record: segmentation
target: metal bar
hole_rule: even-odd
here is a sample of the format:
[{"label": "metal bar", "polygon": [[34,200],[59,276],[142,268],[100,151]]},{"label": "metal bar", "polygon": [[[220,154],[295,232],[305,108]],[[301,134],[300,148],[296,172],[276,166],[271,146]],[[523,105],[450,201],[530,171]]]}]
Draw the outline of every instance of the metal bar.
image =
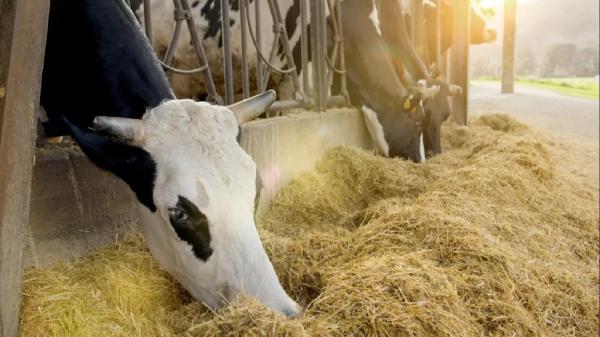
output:
[{"label": "metal bar", "polygon": [[[277,68],[272,64],[269,61],[263,54],[261,49],[258,45],[255,38],[253,30],[249,24],[248,28],[248,32],[255,47],[257,52],[257,54],[260,58],[265,64],[269,70],[281,74],[288,74],[296,70],[296,67],[292,67],[287,69],[281,69]],[[270,56],[271,60],[274,57],[273,54],[276,50],[272,50],[277,47],[276,43],[274,41]],[[264,80],[268,80],[268,76],[266,76]],[[276,34],[275,40],[279,39]],[[249,21],[249,14],[247,17],[247,21]]]},{"label": "metal bar", "polygon": [[[288,66],[291,70],[296,68],[293,56],[288,37],[288,35],[280,9],[279,4],[274,0],[268,0],[269,5],[272,16],[279,32],[279,41],[282,45],[285,56]],[[292,82],[294,86],[295,92],[299,92],[304,97],[299,81],[297,71],[291,72]]]},{"label": "metal bar", "polygon": [[305,94],[305,100],[310,96],[310,89],[308,71],[308,24],[307,5],[306,0],[300,0],[301,37],[300,35],[301,51],[302,74],[303,84],[303,90]]},{"label": "metal bar", "polygon": [[0,5],[0,199],[0,337],[19,337],[19,324],[23,267],[22,260],[26,229],[29,225],[29,217],[32,171],[35,149],[34,144],[40,89],[50,0],[3,0]]},{"label": "metal bar", "polygon": [[436,0],[436,38],[435,61],[438,69],[440,73],[444,74],[444,77],[446,77],[445,70],[442,66],[441,54],[442,54],[441,50],[442,32],[442,12],[443,0]]},{"label": "metal bar", "polygon": [[321,0],[319,7],[319,14],[318,19],[320,29],[319,30],[320,58],[321,67],[321,71],[319,75],[320,83],[320,92],[321,100],[320,110],[325,111],[327,107],[327,100],[329,88],[327,85],[327,67],[326,63],[327,51],[327,24],[325,4]]},{"label": "metal bar", "polygon": [[[172,64],[173,59],[177,44],[178,44],[179,40],[181,34],[182,22],[186,18],[182,18],[176,14],[175,15],[175,28],[171,37],[171,39],[164,58],[164,63],[169,66]],[[182,11],[181,5],[178,0],[174,0],[175,9],[175,13]]]},{"label": "metal bar", "polygon": [[223,45],[224,74],[225,86],[225,102],[228,106],[233,103],[233,74],[232,63],[231,40],[230,28],[229,5],[229,0],[221,0],[222,41]]},{"label": "metal bar", "polygon": [[311,31],[312,39],[313,71],[313,78],[315,107],[318,112],[323,112],[326,108],[326,99],[327,89],[325,84],[326,80],[326,70],[325,59],[326,55],[325,50],[326,33],[325,29],[326,21],[325,23],[324,3],[320,0],[311,0]]},{"label": "metal bar", "polygon": [[[311,100],[304,101],[296,100],[286,100],[282,101],[276,101],[268,108],[267,112],[274,112],[290,110],[303,108],[305,109],[309,109],[314,106],[314,102]],[[327,98],[326,103],[327,107],[334,107],[346,105],[347,101],[346,97],[339,95],[335,96],[331,96]]]},{"label": "metal bar", "polygon": [[469,78],[469,62],[470,28],[470,0],[455,0],[453,3],[453,35],[452,58],[449,64],[451,69],[451,82],[455,84],[460,85],[463,89],[463,95],[453,97],[453,118],[455,122],[462,125],[466,125],[467,121],[468,108]]},{"label": "metal bar", "polygon": [[346,83],[347,77],[346,73],[345,52],[345,48],[343,34],[342,15],[341,4],[341,0],[336,0],[336,4],[335,7],[336,11],[337,23],[339,30],[339,37],[341,53],[339,54],[340,69],[342,72],[340,75],[341,85],[341,89],[340,94],[346,98],[346,104],[349,100],[349,95],[347,89],[347,81]]},{"label": "metal bar", "polygon": [[246,0],[239,1],[240,7],[241,41],[242,57],[241,55],[242,69],[242,93],[244,99],[249,97],[249,74],[247,56],[247,5]]},{"label": "metal bar", "polygon": [[[188,0],[174,0],[175,2],[179,1],[180,5],[186,13],[186,21],[191,38],[192,45],[197,58],[201,67],[208,64],[197,29],[191,14],[191,9]],[[216,89],[209,66],[203,70],[204,83],[208,94],[208,99],[218,104],[222,104],[223,102]]]},{"label": "metal bar", "polygon": [[144,20],[145,32],[147,37],[150,42],[150,45],[153,45],[153,35],[152,26],[151,13],[151,9],[150,0],[143,0],[144,12]]},{"label": "metal bar", "polygon": [[[274,35],[273,44],[271,47],[271,51],[270,52],[268,61],[264,62],[267,63],[272,64],[274,57],[276,56],[280,32],[278,31],[274,31]],[[268,85],[268,81],[271,73],[271,67],[267,66],[263,73],[262,84],[264,85],[260,89],[261,92],[266,90],[266,86]]]},{"label": "metal bar", "polygon": [[327,70],[327,74],[326,79],[327,87],[330,88],[333,81],[333,77],[336,72],[335,65],[338,57],[339,43],[339,32],[336,19],[334,6],[333,5],[332,0],[327,0],[326,2],[329,10],[331,23],[330,27],[332,27],[333,33],[333,43],[331,55],[330,60],[328,54],[326,61],[329,66]]},{"label": "metal bar", "polygon": [[[260,0],[254,0],[255,10],[255,30],[257,49],[262,47],[261,42],[262,44],[261,35],[262,35],[261,30],[260,21],[261,23],[260,4]],[[258,49],[256,54],[257,59],[256,62],[257,94],[261,93],[263,85],[262,80],[263,73],[261,56],[259,54],[259,50]]]}]

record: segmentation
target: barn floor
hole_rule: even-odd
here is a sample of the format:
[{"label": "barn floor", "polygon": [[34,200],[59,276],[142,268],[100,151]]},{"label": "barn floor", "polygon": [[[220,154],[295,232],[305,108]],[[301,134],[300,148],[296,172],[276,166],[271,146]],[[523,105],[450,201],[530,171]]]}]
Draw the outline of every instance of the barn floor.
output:
[{"label": "barn floor", "polygon": [[133,196],[126,184],[94,166],[85,156],[78,147],[68,139],[57,145],[46,145],[36,150],[36,158],[34,167],[31,200],[30,224],[26,237],[26,244],[24,252],[24,265],[29,266],[44,266],[61,261],[70,260],[89,251],[113,242],[124,233],[134,231],[138,222],[137,213],[130,211],[136,209]]}]

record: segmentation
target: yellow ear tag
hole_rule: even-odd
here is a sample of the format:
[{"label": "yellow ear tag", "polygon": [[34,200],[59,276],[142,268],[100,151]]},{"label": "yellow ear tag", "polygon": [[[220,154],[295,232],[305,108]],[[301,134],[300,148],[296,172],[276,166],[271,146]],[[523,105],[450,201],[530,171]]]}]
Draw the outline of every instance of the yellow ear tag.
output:
[{"label": "yellow ear tag", "polygon": [[411,108],[411,104],[412,94],[410,97],[405,100],[404,105],[405,106],[403,106],[405,110],[409,110]]}]

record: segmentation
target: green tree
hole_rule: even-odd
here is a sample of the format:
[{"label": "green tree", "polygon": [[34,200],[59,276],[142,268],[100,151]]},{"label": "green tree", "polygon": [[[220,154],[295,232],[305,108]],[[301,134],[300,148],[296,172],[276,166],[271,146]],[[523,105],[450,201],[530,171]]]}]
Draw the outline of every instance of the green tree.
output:
[{"label": "green tree", "polygon": [[556,44],[551,46],[546,53],[543,68],[543,76],[563,75],[562,74],[570,76],[574,74],[576,66],[575,62],[577,51],[577,46],[571,42],[566,44]]},{"label": "green tree", "polygon": [[597,75],[599,71],[599,51],[597,47],[586,47],[578,50],[575,57],[574,61],[575,71],[575,75],[581,77],[591,77]]},{"label": "green tree", "polygon": [[517,53],[516,60],[516,71],[517,75],[524,76],[530,76],[535,74],[538,66],[535,55],[529,49],[525,48],[523,49],[519,49]]}]

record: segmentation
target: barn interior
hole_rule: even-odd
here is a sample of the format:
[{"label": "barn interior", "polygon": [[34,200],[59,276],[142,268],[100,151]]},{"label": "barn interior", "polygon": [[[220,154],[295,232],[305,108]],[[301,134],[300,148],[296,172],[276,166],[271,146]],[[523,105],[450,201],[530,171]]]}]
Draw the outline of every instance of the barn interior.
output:
[{"label": "barn interior", "polygon": [[[380,157],[360,110],[350,106],[344,96],[331,94],[329,77],[343,64],[341,51],[312,63],[311,89],[288,78],[289,93],[264,118],[244,124],[240,144],[255,162],[264,182],[257,204],[257,225],[264,244],[286,291],[307,309],[302,317],[292,320],[269,310],[252,298],[243,297],[216,313],[195,300],[154,262],[139,232],[136,198],[124,182],[93,165],[70,139],[36,148],[33,143],[38,107],[39,84],[49,1],[7,1],[1,6],[0,52],[11,56],[0,61],[0,87],[17,88],[0,94],[0,177],[1,255],[0,266],[1,336],[480,336],[589,336],[598,334],[598,178],[585,160],[588,148],[563,141],[502,115],[468,118],[469,19],[470,1],[455,0],[454,42],[450,51],[428,50],[438,65],[441,77],[465,87],[463,95],[453,98],[453,121],[445,123],[442,131],[443,153],[422,163]],[[222,104],[239,100],[270,84],[266,65],[256,76],[258,59],[239,59],[235,52],[220,54],[195,50],[196,63],[177,62],[164,46],[156,48],[174,79],[179,67],[196,67],[219,57],[220,67],[209,82],[205,69],[190,75],[207,90],[199,96]],[[315,22],[310,37],[314,54],[327,48],[326,12],[335,12],[341,1],[310,1],[300,1]],[[412,37],[421,53],[426,49],[424,33],[416,22],[425,11],[423,1],[413,1]],[[144,10],[140,20],[148,33],[153,14]],[[241,0],[241,7],[248,5],[249,28],[257,22],[249,2]],[[178,19],[186,38],[193,40],[194,33],[185,31],[186,18]],[[276,45],[290,43],[284,33]],[[247,49],[256,48],[248,37]],[[175,0],[175,7],[189,1]]]}]

